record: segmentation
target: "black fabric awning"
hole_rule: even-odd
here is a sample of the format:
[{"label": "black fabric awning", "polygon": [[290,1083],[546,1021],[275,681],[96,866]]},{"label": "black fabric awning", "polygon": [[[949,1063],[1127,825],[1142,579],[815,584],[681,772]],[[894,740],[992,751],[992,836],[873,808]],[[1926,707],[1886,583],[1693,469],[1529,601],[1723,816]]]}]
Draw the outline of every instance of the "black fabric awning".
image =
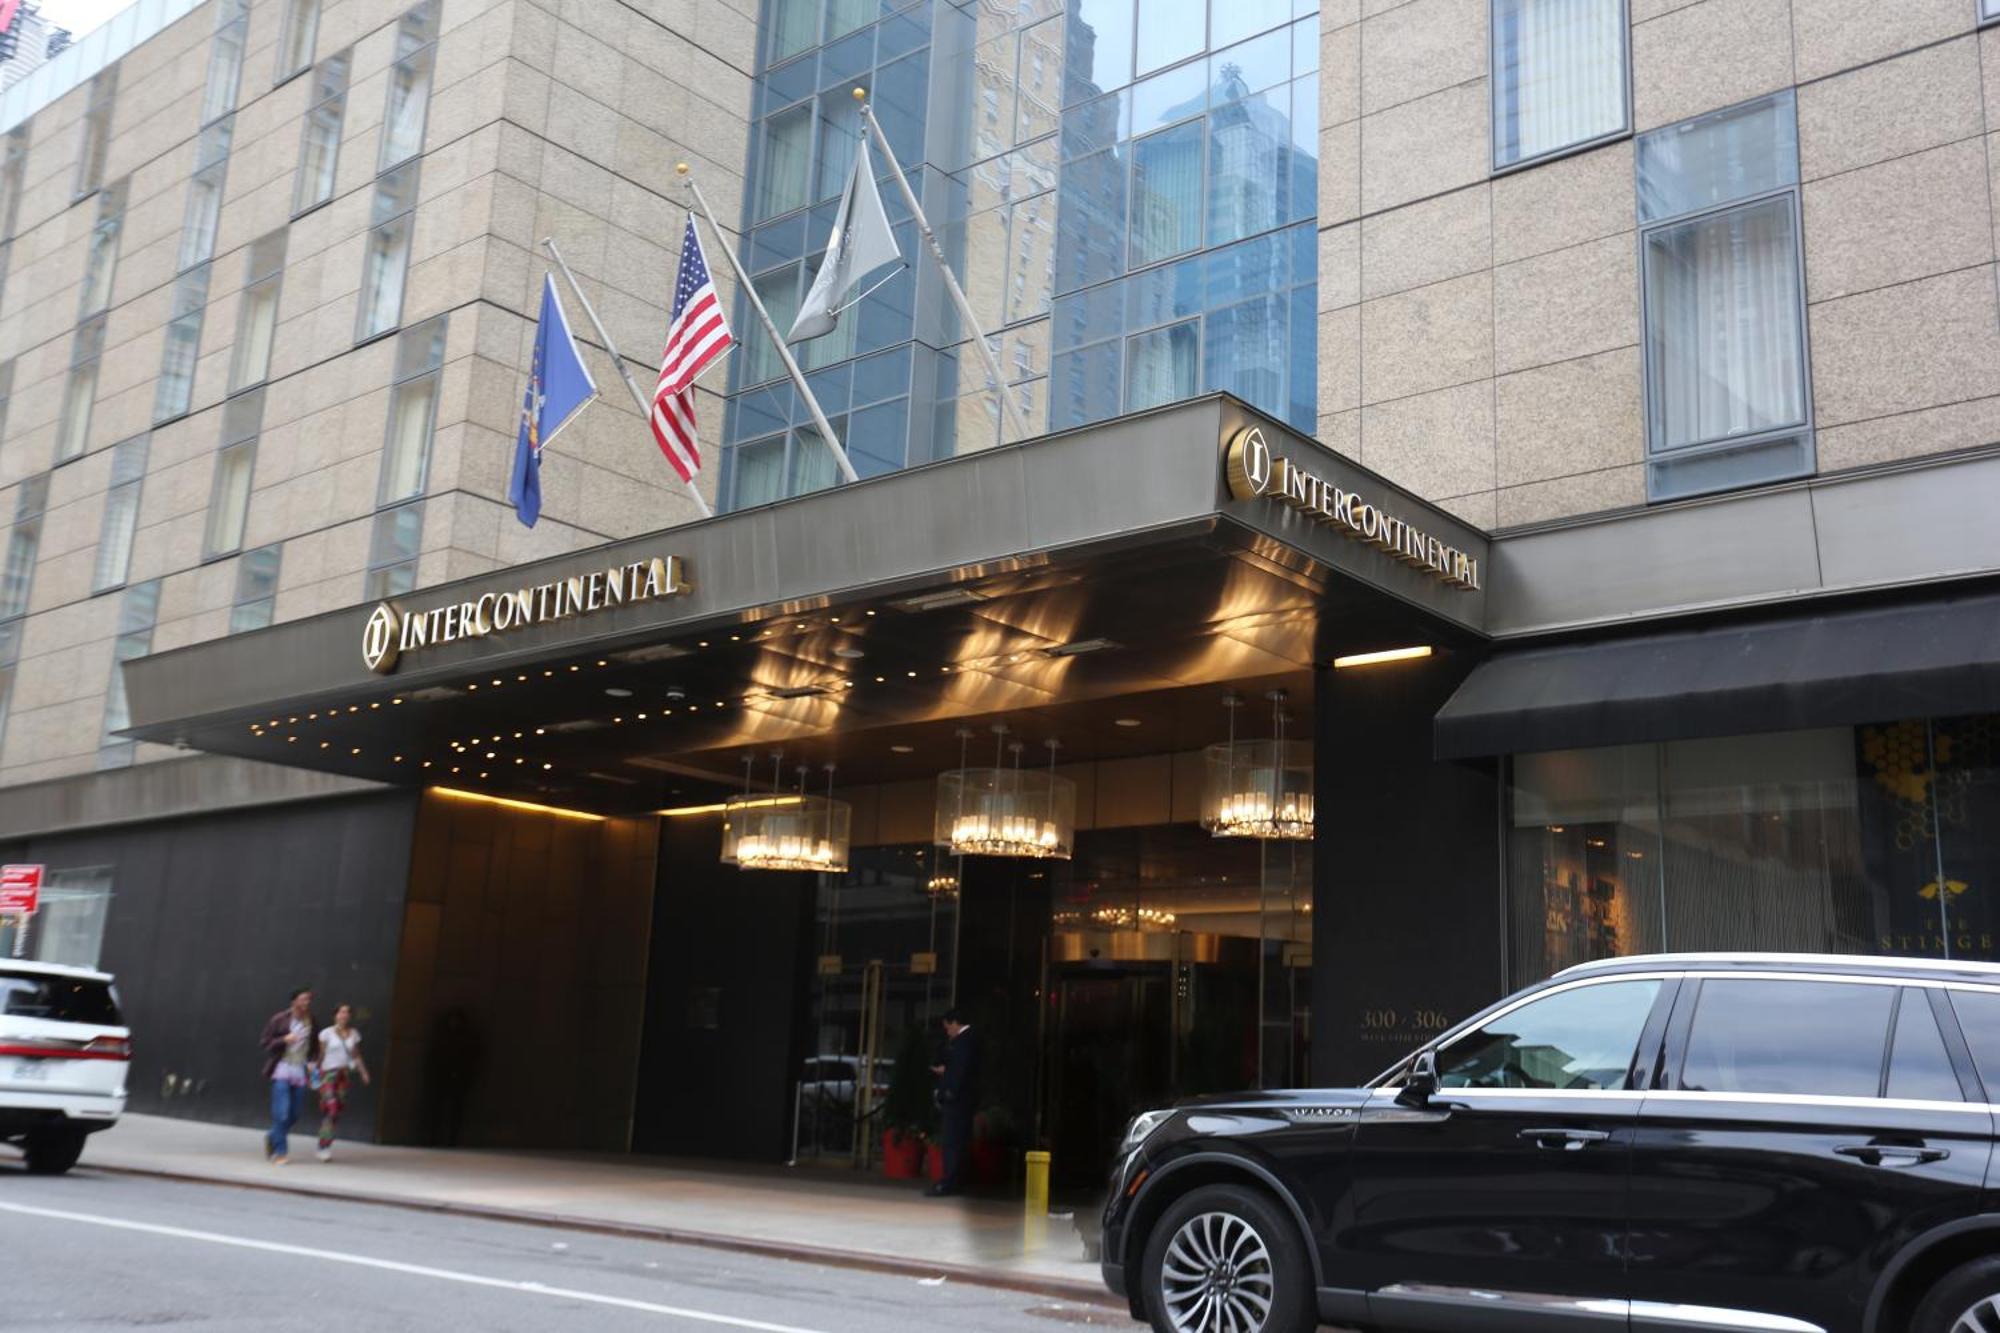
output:
[{"label": "black fabric awning", "polygon": [[1762,732],[2000,710],[2000,593],[1984,592],[1918,604],[1869,607],[1636,638],[1502,653],[1476,668],[1437,715],[1435,745],[1441,759]]}]

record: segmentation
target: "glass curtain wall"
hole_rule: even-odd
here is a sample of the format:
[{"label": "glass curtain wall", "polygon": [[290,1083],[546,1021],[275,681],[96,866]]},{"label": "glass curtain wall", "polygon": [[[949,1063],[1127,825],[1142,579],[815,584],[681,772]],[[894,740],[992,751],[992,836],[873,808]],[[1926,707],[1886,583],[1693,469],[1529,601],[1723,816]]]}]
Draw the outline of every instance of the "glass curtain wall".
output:
[{"label": "glass curtain wall", "polygon": [[935,1046],[943,1039],[937,1019],[956,999],[959,885],[946,859],[931,847],[855,847],[848,872],[816,876],[817,968],[809,999],[812,1052],[794,1078],[797,1159],[869,1165],[879,1159],[882,1131],[901,1117],[888,1098],[898,1078],[897,1061],[903,1055],[917,1061],[906,1074],[920,1111],[930,1105]]},{"label": "glass curtain wall", "polygon": [[1589,959],[1657,951],[1768,950],[2000,960],[2000,716],[1982,715],[1786,733],[1523,755],[1514,758],[1508,857],[1513,982],[1524,984]]},{"label": "glass curtain wall", "polygon": [[[760,296],[784,330],[817,268],[861,126],[849,90],[864,85],[982,326],[995,344],[1008,390],[1031,432],[1065,428],[1224,388],[1309,432],[1316,426],[1316,257],[1318,21],[1316,0],[1070,0],[1062,7],[884,1],[880,14],[851,0],[770,0],[758,87],[744,254]],[[863,475],[993,446],[1009,437],[982,358],[970,344],[887,174],[880,186],[906,260],[844,315],[837,331],[796,348],[819,399]],[[724,503],[739,509],[831,482],[804,406],[746,307],[737,322],[747,332],[724,427]]]}]

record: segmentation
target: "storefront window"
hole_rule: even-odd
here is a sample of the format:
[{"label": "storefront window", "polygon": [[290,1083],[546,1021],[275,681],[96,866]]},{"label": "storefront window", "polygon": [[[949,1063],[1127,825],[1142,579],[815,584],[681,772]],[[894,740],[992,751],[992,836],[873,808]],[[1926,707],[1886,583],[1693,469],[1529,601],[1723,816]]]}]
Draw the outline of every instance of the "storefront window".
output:
[{"label": "storefront window", "polygon": [[2000,716],[1979,716],[1525,755],[1514,759],[1508,858],[1512,979],[1522,984],[1590,959],[1659,951],[1763,950],[1988,959],[2000,957],[1994,894],[2000,891]]}]

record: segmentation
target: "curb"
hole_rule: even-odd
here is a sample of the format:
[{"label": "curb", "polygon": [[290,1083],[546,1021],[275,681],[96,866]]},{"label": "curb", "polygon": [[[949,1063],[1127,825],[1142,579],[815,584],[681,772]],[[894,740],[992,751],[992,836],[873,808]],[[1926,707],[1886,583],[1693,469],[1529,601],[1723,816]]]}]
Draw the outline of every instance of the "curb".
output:
[{"label": "curb", "polygon": [[1096,1283],[999,1271],[952,1263],[930,1263],[873,1253],[747,1237],[693,1232],[678,1228],[603,1220],[557,1213],[391,1195],[354,1194],[267,1182],[227,1179],[162,1168],[88,1163],[86,1168],[98,1172],[364,1204],[444,1215],[470,1217],[630,1239],[648,1240],[780,1260],[916,1278],[945,1278],[967,1284],[1125,1311],[1127,1304]]}]

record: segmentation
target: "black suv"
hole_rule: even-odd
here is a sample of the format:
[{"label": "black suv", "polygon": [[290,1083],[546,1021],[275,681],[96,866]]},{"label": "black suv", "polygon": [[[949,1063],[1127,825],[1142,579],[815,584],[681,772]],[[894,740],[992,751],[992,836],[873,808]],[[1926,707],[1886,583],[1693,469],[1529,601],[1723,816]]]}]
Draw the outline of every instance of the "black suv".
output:
[{"label": "black suv", "polygon": [[1367,1329],[1529,1333],[1542,1329],[1757,1330],[1763,1333],[2000,1333],[2000,1166],[1993,1163],[2000,1085],[2000,966],[1879,958],[1731,954],[1640,957],[1583,965],[1503,1001],[1446,1033],[1362,1089],[1272,1092],[1208,1098],[1138,1117],[1129,1128],[1104,1218],[1104,1280],[1161,1333],[1295,1333],[1323,1322]]}]

